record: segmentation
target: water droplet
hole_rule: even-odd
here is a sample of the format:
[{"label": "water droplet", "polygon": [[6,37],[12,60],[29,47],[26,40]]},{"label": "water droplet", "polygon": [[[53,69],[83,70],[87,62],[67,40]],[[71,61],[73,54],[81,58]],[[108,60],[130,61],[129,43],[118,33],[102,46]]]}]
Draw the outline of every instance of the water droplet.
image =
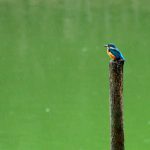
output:
[{"label": "water droplet", "polygon": [[46,107],[45,112],[49,113],[50,112],[50,108],[47,108]]},{"label": "water droplet", "polygon": [[144,143],[150,143],[150,139],[144,139]]},{"label": "water droplet", "polygon": [[87,48],[85,46],[83,49],[82,47],[82,52],[87,52]]}]

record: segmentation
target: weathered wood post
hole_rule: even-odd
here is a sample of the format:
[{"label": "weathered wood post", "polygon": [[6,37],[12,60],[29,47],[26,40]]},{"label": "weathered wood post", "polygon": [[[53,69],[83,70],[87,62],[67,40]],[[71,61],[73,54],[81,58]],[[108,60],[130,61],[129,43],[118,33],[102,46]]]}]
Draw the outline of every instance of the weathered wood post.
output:
[{"label": "weathered wood post", "polygon": [[109,74],[110,86],[110,103],[111,121],[111,150],[124,150],[124,137],[123,120],[123,69],[124,61],[110,61],[109,66],[110,76]]}]

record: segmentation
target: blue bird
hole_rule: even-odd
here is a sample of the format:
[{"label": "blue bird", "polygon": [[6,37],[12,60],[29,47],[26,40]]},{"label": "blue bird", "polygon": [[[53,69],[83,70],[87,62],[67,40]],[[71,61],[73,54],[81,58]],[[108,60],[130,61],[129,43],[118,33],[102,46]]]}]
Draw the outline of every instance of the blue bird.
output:
[{"label": "blue bird", "polygon": [[125,61],[125,59],[122,54],[119,50],[114,44],[111,43],[104,46],[107,47],[107,53],[112,60],[121,60]]}]

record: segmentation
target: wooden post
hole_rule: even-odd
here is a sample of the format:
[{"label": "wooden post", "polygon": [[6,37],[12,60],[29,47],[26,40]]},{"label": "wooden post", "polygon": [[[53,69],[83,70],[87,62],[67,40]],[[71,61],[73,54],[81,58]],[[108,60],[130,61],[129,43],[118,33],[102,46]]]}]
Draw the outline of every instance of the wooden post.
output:
[{"label": "wooden post", "polygon": [[123,69],[124,61],[110,61],[109,65],[110,77],[109,75],[110,85],[110,103],[111,121],[111,150],[124,150],[124,137],[123,120]]}]

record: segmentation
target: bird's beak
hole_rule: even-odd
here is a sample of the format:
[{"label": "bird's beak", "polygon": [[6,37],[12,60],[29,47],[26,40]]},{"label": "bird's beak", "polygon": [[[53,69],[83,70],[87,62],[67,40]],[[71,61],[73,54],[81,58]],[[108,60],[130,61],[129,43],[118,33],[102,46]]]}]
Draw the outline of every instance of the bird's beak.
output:
[{"label": "bird's beak", "polygon": [[108,45],[104,45],[104,47],[108,47]]}]

